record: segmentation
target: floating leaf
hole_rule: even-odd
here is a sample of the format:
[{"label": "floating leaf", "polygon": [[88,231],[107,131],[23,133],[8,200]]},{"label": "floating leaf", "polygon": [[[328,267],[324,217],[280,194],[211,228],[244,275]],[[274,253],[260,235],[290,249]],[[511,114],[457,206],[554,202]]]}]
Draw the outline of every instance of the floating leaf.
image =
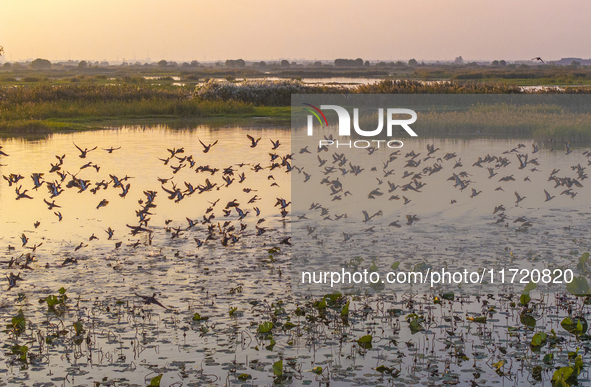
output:
[{"label": "floating leaf", "polygon": [[8,328],[12,328],[15,334],[18,336],[25,330],[26,326],[26,321],[22,310],[23,309],[19,310],[16,316],[12,317],[11,322],[11,326]]},{"label": "floating leaf", "polygon": [[536,320],[534,317],[527,313],[523,313],[520,315],[520,319],[521,323],[528,327],[532,329],[536,326]]},{"label": "floating leaf", "polygon": [[543,359],[544,363],[549,364],[552,362],[554,355],[551,353],[549,353],[545,355]]},{"label": "floating leaf", "polygon": [[410,321],[409,326],[412,334],[414,334],[422,330],[423,330],[423,328],[419,322],[418,319],[415,318]]},{"label": "floating leaf", "polygon": [[566,331],[572,334],[579,335],[584,334],[588,328],[588,324],[585,318],[581,316],[578,316],[573,318],[567,317],[561,321],[561,325]]},{"label": "floating leaf", "polygon": [[560,368],[554,372],[552,379],[552,381],[556,381],[559,379],[566,380],[573,374],[574,370],[572,367],[562,367]]},{"label": "floating leaf", "polygon": [[150,387],[158,387],[160,386],[160,382],[163,375],[164,374],[161,374],[151,379],[149,386]]},{"label": "floating leaf", "polygon": [[392,263],[391,269],[393,270],[396,270],[399,266],[400,265],[400,261],[396,261],[393,265]]},{"label": "floating leaf", "polygon": [[238,379],[242,381],[245,381],[249,379],[252,379],[252,376],[249,374],[243,373],[239,375],[238,374]]},{"label": "floating leaf", "polygon": [[544,343],[546,342],[547,337],[546,333],[542,332],[537,332],[532,338],[531,345],[535,347],[539,347],[540,346]]},{"label": "floating leaf", "polygon": [[443,293],[442,296],[443,299],[453,301],[455,297],[455,296],[453,292],[446,292],[448,293]]},{"label": "floating leaf", "polygon": [[367,335],[363,336],[359,339],[357,341],[360,347],[364,348],[365,349],[371,349],[372,347],[372,335]]},{"label": "floating leaf", "polygon": [[520,304],[526,306],[531,300],[531,298],[529,294],[525,293],[520,296]]},{"label": "floating leaf", "polygon": [[381,365],[377,367],[376,366],[375,370],[381,373],[391,373],[392,369],[387,367],[383,365]]},{"label": "floating leaf", "polygon": [[485,316],[480,316],[476,317],[467,317],[467,320],[478,323],[486,323],[487,319],[487,317]]},{"label": "floating leaf", "polygon": [[319,366],[316,367],[312,369],[307,371],[308,372],[312,372],[319,375],[322,374],[323,370],[323,368]]},{"label": "floating leaf", "polygon": [[205,317],[200,315],[200,314],[196,312],[193,317],[193,321],[204,321],[209,319],[209,317]]},{"label": "floating leaf", "polygon": [[270,343],[265,348],[270,351],[274,350],[273,349],[276,344],[276,340],[275,339],[271,337]]},{"label": "floating leaf", "polygon": [[263,322],[265,323],[260,324],[258,328],[258,332],[261,333],[268,333],[272,330],[274,326],[272,322]]},{"label": "floating leaf", "polygon": [[504,359],[503,359],[499,361],[493,364],[493,365],[497,371],[501,368],[506,364],[506,360]]},{"label": "floating leaf", "polygon": [[23,346],[15,345],[16,346],[12,347],[12,352],[17,355],[19,355],[19,360],[22,362],[26,363],[27,359],[28,348],[27,346]]},{"label": "floating leaf", "polygon": [[276,362],[275,362],[272,367],[274,375],[277,377],[281,377],[283,374],[283,362],[284,361],[280,360]]},{"label": "floating leaf", "polygon": [[568,283],[566,287],[567,291],[572,294],[576,296],[586,296],[591,294],[591,289],[586,278],[582,276],[578,276],[580,277],[573,278],[572,282]]},{"label": "floating leaf", "polygon": [[533,282],[530,282],[525,286],[524,291],[525,294],[529,294],[529,292],[536,289],[537,288],[537,284]]},{"label": "floating leaf", "polygon": [[292,323],[289,321],[285,323],[283,327],[288,330],[293,328],[297,326],[297,325]]}]

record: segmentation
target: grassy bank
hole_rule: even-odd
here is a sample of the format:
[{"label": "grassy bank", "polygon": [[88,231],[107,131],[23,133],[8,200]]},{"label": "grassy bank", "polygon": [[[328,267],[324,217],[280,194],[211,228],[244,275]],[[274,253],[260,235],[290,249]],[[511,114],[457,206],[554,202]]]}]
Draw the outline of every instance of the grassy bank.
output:
[{"label": "grassy bank", "polygon": [[[205,120],[212,122],[264,122],[289,126],[291,94],[313,94],[525,94],[524,90],[514,85],[502,83],[452,82],[432,82],[384,80],[372,84],[353,87],[307,85],[298,81],[280,81],[209,82],[199,87],[128,84],[111,85],[85,84],[62,85],[42,84],[25,87],[0,87],[0,133],[48,133],[56,131],[93,129],[118,126],[128,123],[144,122],[186,126]],[[456,118],[446,125],[452,116],[437,116],[433,121],[433,131],[443,134],[447,131],[446,127],[466,131],[470,117]],[[536,129],[535,133],[550,135],[555,130],[565,135],[572,132],[577,138],[587,136],[586,122],[568,118],[566,122],[577,126],[571,131],[557,125],[553,128]],[[537,118],[515,111],[516,122],[520,122],[520,129],[516,133],[534,133],[532,129],[527,131],[528,122]],[[591,88],[581,87],[558,91],[554,89],[541,90],[534,93],[591,93]],[[477,118],[485,122],[493,122],[491,117]],[[507,112],[489,112],[488,114],[503,115]],[[542,117],[538,126],[550,120]],[[437,123],[441,123],[436,130]]]}]

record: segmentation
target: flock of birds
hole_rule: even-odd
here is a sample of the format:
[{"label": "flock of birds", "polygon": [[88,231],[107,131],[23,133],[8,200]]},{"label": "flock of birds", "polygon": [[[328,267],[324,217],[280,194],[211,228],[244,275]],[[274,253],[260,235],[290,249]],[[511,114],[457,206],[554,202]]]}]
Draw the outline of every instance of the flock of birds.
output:
[{"label": "flock of birds", "polygon": [[[329,152],[327,147],[318,147],[315,155],[306,147],[300,149],[299,154],[309,157],[304,168],[294,166],[295,170],[303,175],[303,184],[314,184],[313,175],[321,176],[316,179],[326,187],[326,199],[324,204],[313,202],[309,209],[311,213],[318,212],[317,219],[333,221],[350,218],[348,213],[332,213],[329,203],[345,201],[359,185],[366,189],[367,200],[401,201],[401,206],[383,202],[383,207],[371,214],[367,210],[359,209],[360,201],[348,201],[352,204],[345,208],[361,212],[363,223],[372,223],[375,218],[386,214],[388,226],[401,228],[400,220],[391,219],[387,210],[393,210],[399,213],[421,193],[433,175],[447,172],[449,184],[460,192],[467,191],[471,200],[484,192],[476,181],[484,179],[498,183],[494,191],[513,191],[515,199],[514,203],[500,202],[489,209],[495,217],[494,223],[509,226],[508,208],[521,206],[531,200],[532,194],[527,185],[536,174],[544,174],[545,168],[541,166],[536,154],[541,150],[537,144],[532,144],[529,153],[526,145],[521,143],[496,155],[479,156],[477,160],[467,163],[454,152],[443,152],[433,144],[427,144],[425,153],[413,150],[406,152],[400,149],[390,153],[384,158],[384,153],[373,162],[369,156],[361,165],[352,160],[360,149],[333,152],[328,156],[324,155]],[[538,195],[547,202],[559,196],[574,199],[587,176],[586,167],[591,165],[591,150],[582,152],[586,160],[571,166],[569,171],[562,171],[558,168],[548,168],[545,177],[547,187]],[[532,221],[524,216],[517,216],[512,220],[522,231],[532,226]],[[418,214],[406,214],[406,225],[410,226],[419,220]],[[312,225],[306,225],[305,238],[313,237],[317,228]],[[575,153],[568,141],[564,146],[564,155]],[[558,152],[556,141],[549,139],[550,152]],[[370,147],[365,150],[370,157],[378,152],[376,147]],[[379,222],[362,231],[373,232],[380,226]],[[344,230],[343,242],[350,240],[352,235]],[[362,180],[357,175],[371,173],[369,178]],[[297,215],[300,220],[306,220],[310,214]],[[450,206],[458,203],[459,198],[450,200]],[[375,186],[367,186],[373,177]],[[331,136],[324,139],[335,141]]]},{"label": "flock of birds", "polygon": [[[157,179],[159,187],[152,190],[144,190],[136,208],[137,223],[126,225],[130,236],[147,235],[144,241],[138,240],[129,246],[151,245],[154,234],[159,228],[152,225],[151,221],[160,195],[164,193],[168,200],[178,203],[191,197],[209,193],[208,207],[199,218],[186,218],[186,225],[173,227],[171,219],[167,219],[162,227],[174,241],[187,233],[194,240],[197,249],[210,244],[226,247],[237,243],[246,236],[261,237],[268,229],[257,202],[272,195],[272,188],[278,185],[274,177],[275,173],[292,173],[292,184],[320,184],[326,188],[327,199],[322,203],[313,202],[306,213],[300,213],[292,219],[304,222],[317,212],[321,220],[336,221],[348,218],[348,214],[332,214],[330,202],[339,201],[352,194],[356,176],[370,172],[375,176],[376,187],[363,186],[367,191],[367,200],[401,201],[402,207],[412,202],[414,196],[421,193],[431,175],[447,171],[449,184],[461,192],[467,190],[471,199],[483,193],[476,186],[474,169],[482,170],[482,178],[497,180],[499,184],[495,191],[514,190],[516,207],[529,198],[519,192],[520,188],[509,188],[516,179],[516,170],[543,173],[536,155],[540,148],[533,143],[529,154],[524,143],[496,155],[487,155],[470,164],[473,170],[469,173],[462,160],[455,152],[444,153],[430,143],[425,152],[405,152],[399,149],[386,155],[373,146],[365,150],[369,156],[377,154],[383,155],[366,166],[354,163],[343,153],[332,151],[326,146],[310,151],[310,146],[282,155],[277,152],[281,145],[280,141],[271,139],[268,162],[235,164],[219,168],[196,162],[207,158],[188,155],[184,148],[172,148],[160,161],[170,169],[170,177]],[[109,174],[109,179],[93,181],[79,177],[79,172],[90,167],[99,173],[101,166],[85,160],[99,147],[83,148],[75,144],[79,159],[84,160],[75,173],[64,169],[66,154],[54,156],[57,161],[47,166],[47,171],[33,172],[28,179],[19,173],[3,174],[3,181],[15,190],[15,200],[33,200],[45,189],[46,195],[42,200],[58,221],[62,221],[60,197],[65,190],[73,190],[81,194],[86,192],[97,195],[108,189],[118,191],[118,196],[124,198],[130,193],[134,177]],[[588,163],[572,165],[570,173],[556,168],[546,175],[549,188],[542,191],[546,202],[560,194],[574,199],[587,176],[586,167],[591,164],[591,150],[582,153]],[[8,264],[9,269],[32,269],[36,249],[43,243],[33,244],[30,237],[23,232],[20,236],[22,247],[31,250],[12,257]],[[237,185],[251,198],[247,200],[234,199],[220,204],[220,198],[215,192]],[[508,223],[508,203],[498,203],[490,210],[496,217],[495,223]],[[275,205],[278,219],[285,221],[291,201],[276,196]],[[267,174],[268,186],[246,187],[249,173]],[[199,183],[175,180],[175,176],[183,169],[193,170],[199,177]],[[385,212],[380,210],[372,214],[365,210],[359,209],[366,225]],[[74,252],[87,247],[89,242],[100,238],[94,234],[74,247]],[[7,275],[9,289],[15,286],[22,276],[11,273]],[[523,227],[531,227],[532,223],[524,215],[513,220]],[[219,142],[206,144],[199,140],[204,154],[211,152]],[[410,226],[421,219],[415,214],[406,214],[406,225]],[[251,148],[260,147],[261,139],[246,135]],[[290,236],[282,236],[277,240],[264,242],[291,245]],[[96,211],[109,205],[109,199],[97,199]],[[9,160],[9,154],[0,146],[0,161]],[[305,227],[308,236],[315,233],[316,227],[308,223]],[[105,231],[108,241],[114,237],[115,231],[109,226]],[[76,258],[67,257],[61,265],[77,264]],[[564,143],[565,155],[574,153],[570,143]],[[120,146],[101,149],[110,154],[119,151]],[[197,229],[204,232],[201,238],[187,232]],[[400,228],[399,220],[388,221],[388,226]],[[293,161],[305,158],[307,162],[294,166]],[[344,242],[351,240],[351,235],[343,232]],[[120,248],[123,241],[115,241],[114,249]],[[254,220],[254,227],[250,226],[247,217]],[[551,140],[551,151],[555,151],[555,142]],[[38,219],[33,225],[36,229],[41,224]],[[375,225],[363,231],[374,232]],[[156,298],[145,296],[146,303]],[[8,245],[9,253],[17,248]],[[308,166],[314,162],[314,171]],[[531,181],[528,175],[523,181]],[[451,200],[451,206],[458,201]]]},{"label": "flock of birds", "polygon": [[[278,173],[287,173],[291,171],[291,154],[282,155],[276,152],[281,145],[280,140],[270,140],[269,163],[243,163],[218,168],[205,164],[198,165],[197,160],[207,160],[207,156],[201,157],[187,154],[184,147],[169,149],[165,157],[158,158],[170,171],[170,177],[164,178],[157,177],[159,188],[143,191],[143,195],[137,202],[139,206],[136,210],[137,223],[126,224],[129,236],[145,235],[144,241],[140,239],[128,245],[133,248],[143,245],[151,245],[156,232],[163,227],[171,240],[180,239],[185,233],[192,238],[196,249],[208,245],[225,247],[236,244],[246,236],[259,237],[267,232],[266,220],[257,202],[263,199],[260,195],[272,193],[272,189],[279,186],[274,177]],[[84,148],[73,143],[79,158],[84,160],[76,172],[66,171],[64,163],[67,154],[54,156],[57,161],[47,166],[47,171],[32,172],[29,179],[18,173],[3,174],[3,178],[6,184],[14,189],[17,201],[33,200],[45,190],[47,194],[42,199],[48,210],[53,212],[58,222],[64,220],[60,209],[66,204],[60,201],[63,191],[72,190],[80,194],[87,193],[99,196],[106,190],[117,190],[119,198],[126,198],[133,189],[133,176],[120,176],[110,173],[108,179],[92,181],[78,176],[83,169],[92,168],[98,173],[101,169],[99,165],[86,161],[99,147]],[[173,227],[173,219],[166,219],[163,225],[153,226],[151,222],[159,197],[163,192],[171,202],[178,203],[194,196],[206,197],[200,203],[207,201],[208,207],[200,218],[186,218],[186,224]],[[33,244],[30,236],[23,232],[20,236],[22,253],[13,256],[7,263],[9,269],[22,269],[33,270],[32,264],[35,260],[34,252],[44,243]],[[225,203],[219,203],[221,199],[217,192],[232,186],[238,186],[250,199],[241,201],[237,197]],[[247,187],[249,172],[267,174],[268,190],[258,184],[256,188]],[[286,220],[291,202],[277,196],[274,207],[280,220]],[[185,169],[193,170],[199,182],[174,180],[178,173]],[[90,242],[99,238],[94,232],[86,241],[82,241],[74,247],[74,252],[88,247]],[[277,241],[265,239],[265,243],[273,243],[291,246],[290,237],[281,236]],[[11,272],[7,276],[10,290],[22,277]],[[207,144],[199,140],[204,154],[211,152],[219,141]],[[109,205],[107,198],[97,199],[96,211]],[[251,148],[258,147],[261,139],[247,135]],[[114,238],[115,230],[109,226],[105,231],[107,242]],[[67,257],[60,266],[77,264],[77,258]],[[0,146],[1,161],[9,160],[9,154]],[[155,303],[155,296],[141,296],[148,303]],[[111,154],[122,147],[111,147],[102,149]],[[124,241],[114,241],[114,249],[119,249]],[[8,244],[8,253],[16,253],[16,247]],[[37,219],[33,225],[37,229],[42,221]],[[251,217],[257,221],[248,222],[247,217]],[[187,233],[198,229],[201,233]]]}]

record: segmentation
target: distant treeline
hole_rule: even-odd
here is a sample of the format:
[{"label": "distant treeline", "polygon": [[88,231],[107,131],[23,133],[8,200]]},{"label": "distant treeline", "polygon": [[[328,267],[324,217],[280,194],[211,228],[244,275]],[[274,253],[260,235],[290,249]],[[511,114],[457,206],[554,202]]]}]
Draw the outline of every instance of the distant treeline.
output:
[{"label": "distant treeline", "polygon": [[[334,62],[335,67],[361,67],[365,64],[364,63],[363,59],[359,58],[355,59],[336,59]],[[369,66],[369,61],[368,64]]]}]

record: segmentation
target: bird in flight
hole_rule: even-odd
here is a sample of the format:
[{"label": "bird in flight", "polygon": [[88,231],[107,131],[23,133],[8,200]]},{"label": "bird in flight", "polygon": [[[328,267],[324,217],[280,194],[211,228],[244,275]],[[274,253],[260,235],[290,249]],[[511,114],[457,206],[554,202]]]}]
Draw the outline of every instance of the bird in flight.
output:
[{"label": "bird in flight", "polygon": [[247,135],[247,137],[251,142],[251,146],[249,147],[253,148],[256,147],[258,143],[261,139],[260,137],[257,139],[249,135]]},{"label": "bird in flight", "polygon": [[536,57],[531,59],[533,60],[542,61],[540,62],[545,63],[541,57]]},{"label": "bird in flight", "polygon": [[207,147],[200,139],[199,141],[204,148],[203,152],[206,153],[208,153],[211,148],[212,147],[217,144],[218,140],[217,140],[212,144],[207,145]]},{"label": "bird in flight", "polygon": [[74,143],[75,147],[79,150],[81,154],[78,156],[81,158],[86,158],[87,153],[91,151],[96,150],[97,149],[96,145],[94,148],[90,149],[86,148],[83,150]]}]

